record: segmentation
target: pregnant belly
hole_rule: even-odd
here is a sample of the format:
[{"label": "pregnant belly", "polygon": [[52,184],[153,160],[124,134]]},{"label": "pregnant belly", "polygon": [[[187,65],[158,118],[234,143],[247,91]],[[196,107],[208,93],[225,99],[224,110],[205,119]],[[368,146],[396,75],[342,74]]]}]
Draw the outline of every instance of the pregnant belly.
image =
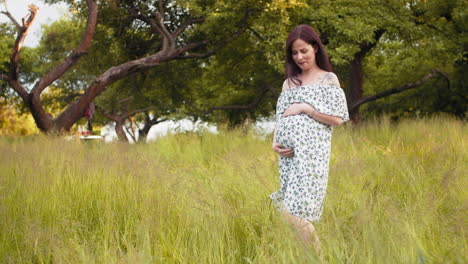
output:
[{"label": "pregnant belly", "polygon": [[309,125],[307,123],[311,121],[306,114],[301,114],[295,115],[290,116],[282,117],[278,123],[276,134],[276,142],[285,148],[295,148],[296,145],[299,138],[299,135],[305,133],[309,129]]}]

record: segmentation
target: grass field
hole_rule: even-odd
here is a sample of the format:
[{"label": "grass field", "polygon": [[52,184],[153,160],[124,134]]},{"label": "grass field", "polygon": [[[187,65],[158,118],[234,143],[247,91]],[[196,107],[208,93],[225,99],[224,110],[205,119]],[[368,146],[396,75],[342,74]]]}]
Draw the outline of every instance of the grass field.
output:
[{"label": "grass field", "polygon": [[[0,139],[0,263],[319,263],[313,250],[304,247],[270,202],[268,195],[278,188],[277,156],[270,149],[270,138],[262,139],[253,134],[229,131],[218,134],[180,134],[168,136],[154,143],[133,145],[120,143],[109,144],[71,141],[40,136]],[[441,117],[391,123],[387,120],[369,122],[358,127],[347,126],[335,128],[328,188],[322,220],[316,227],[321,240],[326,262],[332,263],[467,263],[468,167],[468,127],[466,122]]]}]

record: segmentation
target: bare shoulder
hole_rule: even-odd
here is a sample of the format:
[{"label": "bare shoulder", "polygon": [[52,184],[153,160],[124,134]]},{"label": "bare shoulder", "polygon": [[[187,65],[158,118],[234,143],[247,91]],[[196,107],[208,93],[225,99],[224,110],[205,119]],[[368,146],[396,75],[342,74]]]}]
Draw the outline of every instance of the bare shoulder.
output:
[{"label": "bare shoulder", "polygon": [[285,79],[287,80],[284,80],[282,87],[282,91],[285,91],[291,88],[291,83],[290,79]]},{"label": "bare shoulder", "polygon": [[341,87],[340,84],[339,80],[336,74],[332,72],[328,72],[324,78],[323,83],[326,84],[335,86],[340,87]]}]

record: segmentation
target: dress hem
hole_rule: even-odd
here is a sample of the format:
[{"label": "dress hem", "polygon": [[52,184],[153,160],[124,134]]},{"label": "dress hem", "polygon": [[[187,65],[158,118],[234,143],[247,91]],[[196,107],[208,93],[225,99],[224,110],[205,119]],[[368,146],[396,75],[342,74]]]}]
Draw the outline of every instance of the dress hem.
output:
[{"label": "dress hem", "polygon": [[293,213],[285,207],[284,202],[275,200],[275,199],[270,196],[274,194],[277,192],[273,193],[269,196],[269,197],[271,201],[275,207],[280,213],[285,212],[286,212],[292,215],[300,218],[307,221],[315,224],[319,223],[320,219],[320,218],[317,220],[308,219],[305,217]]}]

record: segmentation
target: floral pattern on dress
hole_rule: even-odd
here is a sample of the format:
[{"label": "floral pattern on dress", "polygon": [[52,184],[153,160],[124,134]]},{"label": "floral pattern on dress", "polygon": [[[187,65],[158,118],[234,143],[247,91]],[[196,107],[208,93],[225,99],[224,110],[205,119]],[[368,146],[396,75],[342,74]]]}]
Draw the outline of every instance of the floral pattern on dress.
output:
[{"label": "floral pattern on dress", "polygon": [[349,116],[344,92],[341,88],[333,85],[314,84],[295,87],[282,92],[278,99],[276,111],[276,142],[283,147],[294,149],[294,157],[279,157],[280,189],[269,196],[279,210],[285,210],[292,214],[313,222],[319,222],[323,209],[323,203],[327,186],[331,145],[332,127],[315,120],[304,113],[283,117],[283,113],[291,104],[304,102],[310,104],[320,112],[329,115],[342,117],[344,123],[349,120]]}]

